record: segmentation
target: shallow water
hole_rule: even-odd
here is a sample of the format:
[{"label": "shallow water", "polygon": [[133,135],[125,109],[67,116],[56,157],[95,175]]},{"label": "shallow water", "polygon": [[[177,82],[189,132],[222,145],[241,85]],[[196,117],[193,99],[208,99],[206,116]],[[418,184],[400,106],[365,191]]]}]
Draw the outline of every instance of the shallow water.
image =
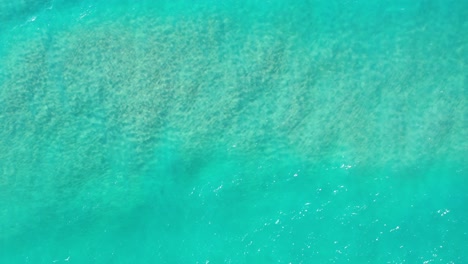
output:
[{"label": "shallow water", "polygon": [[329,1],[188,1],[81,1],[23,1],[16,3],[0,0],[0,263],[428,263],[466,263],[465,243],[468,239],[467,204],[468,200],[466,95],[468,4],[464,1],[360,1],[333,0]]}]

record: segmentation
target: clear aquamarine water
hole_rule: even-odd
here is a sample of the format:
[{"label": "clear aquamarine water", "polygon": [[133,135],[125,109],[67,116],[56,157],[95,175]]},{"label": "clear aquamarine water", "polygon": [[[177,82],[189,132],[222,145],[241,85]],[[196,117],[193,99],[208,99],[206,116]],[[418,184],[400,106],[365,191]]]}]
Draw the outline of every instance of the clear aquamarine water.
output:
[{"label": "clear aquamarine water", "polygon": [[0,263],[467,263],[466,244],[468,240],[467,107],[467,63],[468,1],[443,0],[353,1],[340,0],[140,1],[0,1]]}]

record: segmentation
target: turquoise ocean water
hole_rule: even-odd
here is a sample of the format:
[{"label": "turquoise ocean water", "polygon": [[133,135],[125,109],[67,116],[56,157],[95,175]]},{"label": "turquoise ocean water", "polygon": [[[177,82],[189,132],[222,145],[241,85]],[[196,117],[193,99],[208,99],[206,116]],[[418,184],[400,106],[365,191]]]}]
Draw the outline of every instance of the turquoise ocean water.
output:
[{"label": "turquoise ocean water", "polygon": [[170,0],[138,1],[34,0],[12,1],[0,0],[0,263],[436,263],[468,263],[467,67],[468,55],[468,1],[459,0],[222,0]]}]

